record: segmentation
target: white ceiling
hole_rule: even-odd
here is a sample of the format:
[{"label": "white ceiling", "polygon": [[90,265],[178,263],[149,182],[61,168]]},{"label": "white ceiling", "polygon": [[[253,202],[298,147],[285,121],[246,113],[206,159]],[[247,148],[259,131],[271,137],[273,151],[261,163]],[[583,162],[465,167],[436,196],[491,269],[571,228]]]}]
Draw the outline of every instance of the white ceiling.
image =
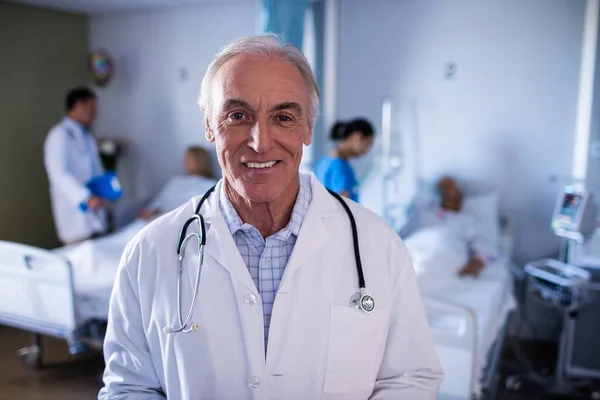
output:
[{"label": "white ceiling", "polygon": [[248,2],[257,0],[8,0],[14,3],[17,3],[72,12],[88,14],[99,14],[163,8],[178,7],[204,4],[217,3]]}]

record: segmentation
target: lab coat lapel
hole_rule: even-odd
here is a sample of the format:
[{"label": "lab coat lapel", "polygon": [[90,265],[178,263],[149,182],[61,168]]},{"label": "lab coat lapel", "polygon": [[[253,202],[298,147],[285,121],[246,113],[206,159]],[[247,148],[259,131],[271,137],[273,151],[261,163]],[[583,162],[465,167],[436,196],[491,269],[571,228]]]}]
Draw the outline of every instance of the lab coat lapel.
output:
[{"label": "lab coat lapel", "polygon": [[287,282],[289,282],[295,272],[304,265],[316,254],[328,245],[330,238],[325,225],[325,220],[336,215],[339,211],[335,206],[336,201],[316,179],[314,175],[311,176],[312,198],[311,203],[302,224],[294,249],[286,267],[280,288],[285,288]]},{"label": "lab coat lapel", "polygon": [[249,290],[258,295],[258,291],[244,262],[222,215],[218,203],[218,194],[220,190],[222,181],[220,181],[214,193],[207,200],[201,211],[207,218],[207,224],[208,228],[205,252],[231,274],[232,278],[238,280]]}]

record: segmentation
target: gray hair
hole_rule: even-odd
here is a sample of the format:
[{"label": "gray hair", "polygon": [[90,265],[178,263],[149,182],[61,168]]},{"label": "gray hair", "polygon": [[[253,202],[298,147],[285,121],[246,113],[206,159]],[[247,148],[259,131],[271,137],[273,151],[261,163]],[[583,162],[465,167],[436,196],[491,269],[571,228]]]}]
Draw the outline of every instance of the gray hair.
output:
[{"label": "gray hair", "polygon": [[248,55],[265,58],[274,58],[291,63],[298,68],[308,88],[311,102],[309,113],[310,120],[314,123],[318,115],[320,96],[316,80],[309,64],[303,53],[295,46],[285,42],[276,35],[269,33],[244,37],[237,40],[222,49],[215,57],[209,66],[202,81],[200,94],[198,103],[206,119],[210,113],[211,101],[211,85],[215,75],[218,71],[226,62],[239,55]]}]

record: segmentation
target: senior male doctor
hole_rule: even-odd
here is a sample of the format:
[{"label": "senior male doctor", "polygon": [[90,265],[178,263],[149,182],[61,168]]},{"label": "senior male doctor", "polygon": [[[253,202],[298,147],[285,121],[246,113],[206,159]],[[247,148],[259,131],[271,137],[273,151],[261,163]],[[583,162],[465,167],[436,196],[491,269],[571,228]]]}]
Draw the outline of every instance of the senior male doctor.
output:
[{"label": "senior male doctor", "polygon": [[[378,217],[350,200],[344,200],[355,218],[367,293],[373,296],[375,306],[371,313],[349,305],[359,286],[349,217],[342,205],[313,176],[299,173],[303,145],[310,144],[319,101],[317,86],[308,63],[300,51],[268,34],[242,38],[223,49],[210,65],[202,83],[200,105],[204,114],[207,140],[215,143],[223,178],[199,210],[206,223],[206,242],[197,297],[185,332],[174,332],[190,313],[199,262],[197,242],[193,238],[184,246],[181,276],[181,302],[178,302],[178,242],[181,230],[199,203],[201,195],[149,224],[126,246],[113,291],[104,350],[106,367],[99,399],[236,399],[283,399],[288,400],[349,399],[435,399],[443,375],[434,348],[409,255],[399,237]],[[200,233],[199,223],[192,222],[187,233]]]},{"label": "senior male doctor", "polygon": [[85,184],[104,172],[95,139],[89,131],[96,117],[96,95],[87,87],[78,87],[69,91],[65,99],[67,115],[49,131],[44,146],[44,162],[49,182],[53,215],[58,237],[63,244],[75,243],[104,233],[107,227],[106,215],[103,209],[108,201],[91,193]]}]

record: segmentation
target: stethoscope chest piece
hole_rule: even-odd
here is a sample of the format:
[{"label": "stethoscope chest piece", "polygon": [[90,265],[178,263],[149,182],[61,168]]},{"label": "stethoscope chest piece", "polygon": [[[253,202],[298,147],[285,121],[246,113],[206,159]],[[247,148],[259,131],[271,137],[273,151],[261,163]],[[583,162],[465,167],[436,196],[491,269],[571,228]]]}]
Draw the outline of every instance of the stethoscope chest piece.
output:
[{"label": "stethoscope chest piece", "polygon": [[371,295],[367,294],[361,294],[360,292],[356,292],[351,299],[351,306],[356,308],[364,312],[369,313],[373,311],[375,307],[375,303],[374,299]]}]

